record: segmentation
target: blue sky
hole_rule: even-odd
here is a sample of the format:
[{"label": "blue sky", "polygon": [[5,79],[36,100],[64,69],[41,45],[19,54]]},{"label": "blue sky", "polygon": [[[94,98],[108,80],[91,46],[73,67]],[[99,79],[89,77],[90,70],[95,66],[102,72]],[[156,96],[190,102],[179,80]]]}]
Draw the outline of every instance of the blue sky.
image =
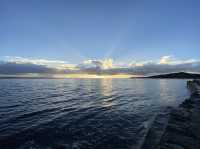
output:
[{"label": "blue sky", "polygon": [[2,60],[6,56],[19,57],[35,59],[45,59],[66,61],[70,63],[78,64],[85,60],[100,60],[110,58],[119,62],[129,63],[132,61],[141,61],[158,60],[164,56],[171,56],[176,58],[185,60],[192,59],[200,59],[200,1],[196,0],[0,0],[0,57]]},{"label": "blue sky", "polygon": [[72,62],[79,62],[84,59],[100,59],[108,57],[118,60],[123,59],[136,59],[141,60],[158,58],[165,55],[173,55],[180,58],[199,58],[200,54],[199,50],[200,46],[200,2],[197,0],[170,0],[166,1],[160,0],[108,0],[41,0],[0,0],[0,50],[0,56],[17,56],[66,60]]}]

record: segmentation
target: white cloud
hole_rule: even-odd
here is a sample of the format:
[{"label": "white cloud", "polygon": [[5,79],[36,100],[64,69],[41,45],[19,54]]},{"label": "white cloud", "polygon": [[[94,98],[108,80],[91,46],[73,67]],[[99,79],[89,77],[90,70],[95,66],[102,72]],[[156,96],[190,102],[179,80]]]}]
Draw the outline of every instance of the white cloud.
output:
[{"label": "white cloud", "polygon": [[[34,69],[37,65],[38,67],[37,71],[38,73],[41,69],[39,66],[44,66],[42,69],[43,70],[47,71],[43,68],[45,67],[48,68],[53,68],[53,71],[51,69],[51,72],[57,72],[74,73],[79,73],[106,74],[117,74],[121,73],[126,74],[135,74],[146,75],[153,74],[166,73],[182,71],[195,72],[200,72],[200,60],[192,59],[183,60],[177,59],[171,56],[164,56],[157,60],[145,61],[134,61],[130,63],[115,62],[115,64],[112,59],[96,60],[86,60],[79,64],[71,64],[65,61],[56,60],[36,59],[29,58],[15,57],[6,57],[5,61],[6,62],[1,64],[1,68],[0,69],[5,70],[8,65],[4,65],[4,64],[9,63],[18,64],[21,66],[25,66],[26,65],[20,65],[21,64],[33,64],[31,65],[27,65],[23,72],[27,72],[25,71],[31,72],[31,69],[28,69],[29,66],[33,67],[35,64]],[[16,67],[18,65],[12,65],[12,67]]]},{"label": "white cloud", "polygon": [[7,56],[6,55],[5,60],[8,62],[20,64],[28,64],[43,65],[49,67],[60,69],[75,69],[76,65],[72,64],[67,63],[69,62],[59,60],[55,60],[39,59],[27,58],[19,57]]},{"label": "white cloud", "polygon": [[172,56],[165,56],[161,57],[161,58],[159,62],[159,64],[170,64],[172,61]]},{"label": "white cloud", "polygon": [[103,61],[102,60],[102,64],[104,69],[108,69],[113,68],[113,60],[111,59],[107,59]]},{"label": "white cloud", "polygon": [[152,61],[133,61],[127,66],[132,67],[134,68],[135,67],[142,67],[148,64],[155,63]]},{"label": "white cloud", "polygon": [[163,56],[162,58],[161,56],[159,63],[157,64],[159,64],[163,65],[161,64],[166,65],[175,65],[188,64],[200,62],[199,60],[193,59],[182,60],[175,58],[171,56]]},{"label": "white cloud", "polygon": [[87,60],[83,62],[83,63],[78,66],[81,66],[83,68],[92,68],[90,67],[95,68],[106,69],[110,69],[114,67],[113,64],[113,60],[111,59],[107,59],[103,60]]}]

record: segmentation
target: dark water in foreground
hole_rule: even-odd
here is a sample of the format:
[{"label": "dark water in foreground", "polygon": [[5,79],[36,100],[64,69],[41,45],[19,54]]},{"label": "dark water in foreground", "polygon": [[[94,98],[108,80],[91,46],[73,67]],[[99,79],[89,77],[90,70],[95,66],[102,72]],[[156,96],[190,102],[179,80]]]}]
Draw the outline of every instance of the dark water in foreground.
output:
[{"label": "dark water in foreground", "polygon": [[176,106],[188,96],[186,85],[186,80],[161,80],[123,79],[80,79],[52,80],[46,79],[36,80],[15,79],[11,80],[0,80],[0,149],[13,149],[17,148],[22,149],[36,148],[41,149],[65,149],[128,149],[135,149],[141,142],[154,116],[165,109],[169,106]]}]

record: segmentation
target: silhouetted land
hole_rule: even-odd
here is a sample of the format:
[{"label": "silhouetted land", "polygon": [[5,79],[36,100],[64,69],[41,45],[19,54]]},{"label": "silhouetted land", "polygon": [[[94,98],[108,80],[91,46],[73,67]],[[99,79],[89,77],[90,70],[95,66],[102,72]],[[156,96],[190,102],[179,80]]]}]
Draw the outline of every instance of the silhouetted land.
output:
[{"label": "silhouetted land", "polygon": [[179,73],[174,73],[164,74],[152,76],[146,77],[147,78],[163,79],[169,79],[167,78],[172,79],[200,79],[200,74],[189,73],[181,72],[177,72]]}]

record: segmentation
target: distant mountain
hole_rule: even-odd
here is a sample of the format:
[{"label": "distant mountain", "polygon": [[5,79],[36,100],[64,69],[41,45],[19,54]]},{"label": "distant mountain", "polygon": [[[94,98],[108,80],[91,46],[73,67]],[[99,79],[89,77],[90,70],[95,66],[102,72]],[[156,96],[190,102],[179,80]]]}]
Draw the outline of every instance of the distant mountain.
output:
[{"label": "distant mountain", "polygon": [[170,80],[170,78],[174,79],[172,78],[177,79],[200,79],[200,74],[189,73],[181,72],[177,72],[179,73],[174,73],[164,74],[152,76],[146,77],[149,78],[155,78],[162,79],[162,78],[164,79],[167,78],[165,79],[169,78]]}]

